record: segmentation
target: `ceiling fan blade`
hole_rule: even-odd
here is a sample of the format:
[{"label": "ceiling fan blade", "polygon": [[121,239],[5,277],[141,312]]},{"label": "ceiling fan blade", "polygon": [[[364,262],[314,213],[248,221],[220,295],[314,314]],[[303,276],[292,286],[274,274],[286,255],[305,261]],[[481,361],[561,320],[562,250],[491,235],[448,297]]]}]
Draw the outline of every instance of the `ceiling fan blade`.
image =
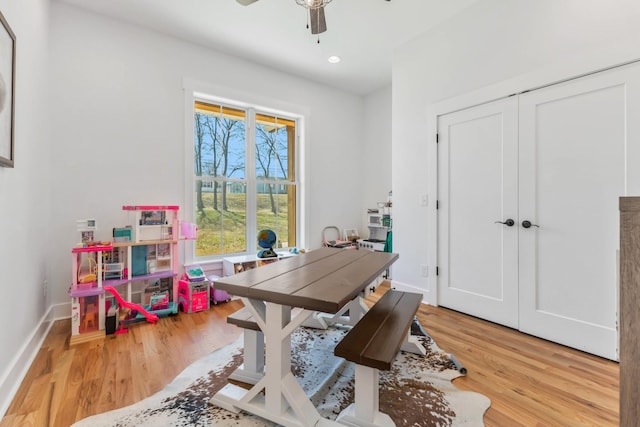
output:
[{"label": "ceiling fan blade", "polygon": [[238,3],[242,5],[247,6],[259,0],[236,0]]},{"label": "ceiling fan blade", "polygon": [[325,32],[327,29],[324,10],[324,7],[318,7],[320,8],[309,9],[310,17],[311,30],[311,34],[319,34]]}]

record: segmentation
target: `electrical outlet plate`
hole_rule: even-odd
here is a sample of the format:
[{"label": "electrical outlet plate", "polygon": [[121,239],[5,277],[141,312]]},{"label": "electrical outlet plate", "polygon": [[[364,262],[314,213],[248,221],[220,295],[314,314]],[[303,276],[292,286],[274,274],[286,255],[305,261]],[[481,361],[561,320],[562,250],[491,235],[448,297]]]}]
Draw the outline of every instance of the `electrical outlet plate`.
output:
[{"label": "electrical outlet plate", "polygon": [[423,264],[421,265],[420,266],[420,273],[422,277],[428,277],[428,265],[424,264]]}]

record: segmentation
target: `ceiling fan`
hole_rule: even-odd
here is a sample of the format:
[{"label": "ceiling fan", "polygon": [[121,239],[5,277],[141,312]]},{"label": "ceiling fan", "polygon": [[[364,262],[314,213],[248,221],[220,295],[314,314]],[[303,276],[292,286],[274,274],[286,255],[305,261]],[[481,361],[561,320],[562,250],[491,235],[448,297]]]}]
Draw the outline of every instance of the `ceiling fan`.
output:
[{"label": "ceiling fan", "polygon": [[[297,4],[306,8],[309,10],[309,20],[310,22],[311,34],[319,34],[324,32],[327,30],[324,10],[325,5],[331,2],[333,0],[295,0]],[[237,2],[245,6],[247,6],[259,0],[237,0]],[[309,23],[306,27],[309,28]]]},{"label": "ceiling fan", "polygon": [[[306,27],[309,28],[309,24],[310,22],[311,34],[319,34],[324,32],[327,30],[324,7],[333,0],[294,0],[297,4],[309,10],[309,22]],[[247,6],[259,0],[236,0],[239,4]]]}]

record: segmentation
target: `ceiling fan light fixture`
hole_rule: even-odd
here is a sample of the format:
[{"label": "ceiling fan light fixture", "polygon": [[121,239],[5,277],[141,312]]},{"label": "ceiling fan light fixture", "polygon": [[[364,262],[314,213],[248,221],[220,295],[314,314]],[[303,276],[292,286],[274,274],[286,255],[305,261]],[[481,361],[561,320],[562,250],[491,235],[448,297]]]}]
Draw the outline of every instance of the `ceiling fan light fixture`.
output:
[{"label": "ceiling fan light fixture", "polygon": [[317,9],[322,8],[326,5],[332,1],[333,0],[295,0],[297,4],[308,9]]},{"label": "ceiling fan light fixture", "polygon": [[[325,32],[327,28],[324,10],[324,7],[333,0],[295,0],[296,4],[301,6],[308,10],[307,15],[307,29],[311,28],[311,34],[318,35],[317,43],[320,43],[319,34]],[[236,0],[239,4],[247,6],[259,0]],[[339,62],[339,58],[336,62],[328,61],[334,63]],[[385,0],[389,2],[391,0]]]}]

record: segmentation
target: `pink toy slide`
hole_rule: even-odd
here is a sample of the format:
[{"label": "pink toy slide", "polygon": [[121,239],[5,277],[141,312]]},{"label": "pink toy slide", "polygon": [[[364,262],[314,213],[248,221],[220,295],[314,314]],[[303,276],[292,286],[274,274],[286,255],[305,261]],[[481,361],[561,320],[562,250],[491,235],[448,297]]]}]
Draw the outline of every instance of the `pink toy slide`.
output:
[{"label": "pink toy slide", "polygon": [[144,316],[148,322],[154,323],[158,320],[158,316],[156,314],[150,313],[144,309],[141,305],[125,301],[117,291],[111,286],[104,286],[104,290],[110,292],[116,299],[121,306],[134,310],[144,315]]}]

